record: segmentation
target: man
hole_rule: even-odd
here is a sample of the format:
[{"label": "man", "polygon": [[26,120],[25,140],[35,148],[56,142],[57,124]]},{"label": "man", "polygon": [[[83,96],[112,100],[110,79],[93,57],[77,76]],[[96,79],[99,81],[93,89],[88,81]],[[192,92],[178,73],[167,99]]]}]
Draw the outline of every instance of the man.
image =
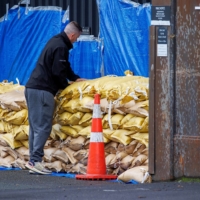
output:
[{"label": "man", "polygon": [[30,129],[29,130],[29,144],[30,160],[25,166],[33,172],[36,172],[42,174],[48,174],[52,172],[48,170],[42,165],[42,158],[44,155],[44,146],[51,132],[53,116],[55,104],[54,97],[59,89],[64,89],[69,85],[67,80],[74,81],[81,81],[85,80],[76,75],[71,68],[68,60],[69,54],[69,50],[73,47],[72,45],[77,39],[81,35],[82,29],[77,22],[72,21],[65,27],[64,32],[57,35],[50,39],[44,48],[39,58],[35,68],[32,73],[25,87],[25,95],[27,103],[28,109],[28,116]]}]

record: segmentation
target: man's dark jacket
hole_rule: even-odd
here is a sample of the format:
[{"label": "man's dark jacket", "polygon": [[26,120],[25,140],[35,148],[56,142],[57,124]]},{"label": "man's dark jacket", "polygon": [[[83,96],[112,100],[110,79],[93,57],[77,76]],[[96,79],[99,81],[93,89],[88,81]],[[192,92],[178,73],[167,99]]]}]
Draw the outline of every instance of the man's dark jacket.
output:
[{"label": "man's dark jacket", "polygon": [[59,89],[63,89],[67,87],[69,85],[67,79],[71,81],[74,81],[80,77],[74,73],[70,66],[70,64],[68,60],[69,54],[69,50],[73,47],[65,32],[63,32],[59,34],[50,39],[43,50],[39,58],[35,68],[32,73],[25,87],[30,88],[48,91],[52,93],[55,96]]}]

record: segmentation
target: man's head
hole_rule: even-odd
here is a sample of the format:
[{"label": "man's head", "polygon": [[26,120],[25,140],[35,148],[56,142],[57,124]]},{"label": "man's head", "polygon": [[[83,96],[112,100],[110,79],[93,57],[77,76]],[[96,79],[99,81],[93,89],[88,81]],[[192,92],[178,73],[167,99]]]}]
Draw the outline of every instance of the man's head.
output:
[{"label": "man's head", "polygon": [[69,39],[71,42],[72,43],[74,43],[80,35],[82,31],[82,28],[81,27],[77,22],[73,21],[68,24],[67,25],[64,30],[64,31],[67,35]]}]

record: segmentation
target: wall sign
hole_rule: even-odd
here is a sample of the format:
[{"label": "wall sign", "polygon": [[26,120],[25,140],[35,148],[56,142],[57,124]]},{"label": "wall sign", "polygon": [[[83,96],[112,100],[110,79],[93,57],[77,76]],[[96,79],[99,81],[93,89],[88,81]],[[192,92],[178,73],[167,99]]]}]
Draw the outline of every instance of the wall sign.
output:
[{"label": "wall sign", "polygon": [[151,19],[151,25],[165,25],[169,26],[170,24],[170,17],[171,13],[170,10],[170,6],[152,6]]},{"label": "wall sign", "polygon": [[167,32],[167,27],[161,27],[163,26],[159,27],[158,26],[157,37],[157,56],[160,57],[166,57],[167,55],[167,34],[168,30]]}]

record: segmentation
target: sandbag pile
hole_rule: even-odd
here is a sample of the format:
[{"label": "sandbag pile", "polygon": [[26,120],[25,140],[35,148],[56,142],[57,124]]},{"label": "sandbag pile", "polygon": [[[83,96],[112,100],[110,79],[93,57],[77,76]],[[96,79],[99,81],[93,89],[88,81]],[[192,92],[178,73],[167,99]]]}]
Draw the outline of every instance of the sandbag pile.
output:
[{"label": "sandbag pile", "polygon": [[[101,78],[80,82],[76,82],[69,86],[58,94],[55,99],[57,104],[54,116],[51,135],[45,146],[44,153],[44,163],[47,168],[57,172],[64,172],[85,174],[87,169],[87,160],[88,156],[94,99],[94,94],[98,93],[101,97],[100,105],[102,113],[103,134],[105,145],[105,155],[107,171],[108,174],[122,175],[125,172],[138,166],[148,166],[148,78],[136,76],[113,77],[107,76]],[[28,128],[27,109],[23,92],[23,85],[18,88],[14,85],[13,89],[0,95],[0,102],[1,106],[0,111],[0,166],[17,167],[24,169],[25,162],[29,159],[28,144]]]}]

